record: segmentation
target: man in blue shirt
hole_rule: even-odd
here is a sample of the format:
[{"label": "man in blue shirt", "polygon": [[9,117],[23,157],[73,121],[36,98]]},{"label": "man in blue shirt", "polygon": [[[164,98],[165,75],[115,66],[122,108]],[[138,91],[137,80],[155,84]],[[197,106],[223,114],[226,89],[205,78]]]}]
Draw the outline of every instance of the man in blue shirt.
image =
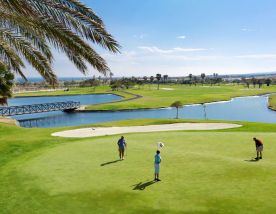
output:
[{"label": "man in blue shirt", "polygon": [[125,149],[127,145],[125,141],[124,136],[121,136],[120,140],[119,138],[117,145],[118,143],[119,154],[120,160],[124,160],[124,157]]},{"label": "man in blue shirt", "polygon": [[156,154],[154,157],[154,161],[155,175],[155,179],[153,180],[157,181],[161,181],[159,178],[160,165],[161,161],[160,151],[158,150],[157,149]]}]

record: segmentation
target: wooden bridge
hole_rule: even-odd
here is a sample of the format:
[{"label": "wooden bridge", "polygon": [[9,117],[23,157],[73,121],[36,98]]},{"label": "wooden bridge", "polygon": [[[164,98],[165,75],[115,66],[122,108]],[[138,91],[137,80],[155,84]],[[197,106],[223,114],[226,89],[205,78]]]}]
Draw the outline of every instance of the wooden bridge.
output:
[{"label": "wooden bridge", "polygon": [[20,106],[0,107],[0,116],[10,116],[26,114],[30,114],[46,112],[55,111],[62,111],[69,112],[74,110],[80,107],[80,102],[69,101],[67,102],[45,103],[41,104],[25,105]]}]

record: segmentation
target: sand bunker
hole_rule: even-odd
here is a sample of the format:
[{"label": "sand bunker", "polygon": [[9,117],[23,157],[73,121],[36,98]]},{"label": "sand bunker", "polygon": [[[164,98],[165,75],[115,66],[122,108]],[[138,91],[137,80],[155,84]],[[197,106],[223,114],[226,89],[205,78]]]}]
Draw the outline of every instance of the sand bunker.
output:
[{"label": "sand bunker", "polygon": [[160,88],[163,90],[175,90],[172,88]]},{"label": "sand bunker", "polygon": [[7,117],[1,117],[0,115],[0,123],[2,123],[14,125],[19,126],[19,123],[14,119]]},{"label": "sand bunker", "polygon": [[141,126],[119,127],[95,127],[70,130],[59,132],[53,133],[52,136],[65,137],[78,138],[82,138],[100,136],[112,135],[130,133],[156,132],[163,131],[169,131],[192,130],[214,130],[234,128],[241,127],[241,125],[234,124],[220,123],[176,123],[174,124],[155,125]]}]

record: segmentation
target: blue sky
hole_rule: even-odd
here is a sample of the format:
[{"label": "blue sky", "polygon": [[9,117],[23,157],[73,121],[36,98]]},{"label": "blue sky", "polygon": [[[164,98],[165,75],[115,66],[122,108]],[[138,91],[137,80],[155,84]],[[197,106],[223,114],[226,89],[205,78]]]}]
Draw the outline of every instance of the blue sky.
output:
[{"label": "blue sky", "polygon": [[[115,76],[149,76],[157,73],[166,74],[170,76],[180,76],[203,73],[210,74],[214,73],[225,74],[263,72],[276,71],[276,0],[270,0],[115,0],[82,0],[85,4],[92,8],[103,20],[108,30],[118,40],[122,47],[121,54],[114,55],[98,47],[94,47],[107,61]],[[56,58],[54,66],[56,73],[60,76],[82,76],[77,70],[63,55],[56,53]],[[89,76],[100,74],[91,68]],[[29,75],[34,76],[38,75],[33,71],[29,71]]]}]

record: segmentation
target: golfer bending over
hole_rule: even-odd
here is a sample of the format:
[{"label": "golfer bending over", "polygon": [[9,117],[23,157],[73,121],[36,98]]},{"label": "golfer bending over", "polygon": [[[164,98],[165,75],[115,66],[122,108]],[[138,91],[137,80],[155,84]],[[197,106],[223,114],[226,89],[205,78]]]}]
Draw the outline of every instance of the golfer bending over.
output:
[{"label": "golfer bending over", "polygon": [[161,181],[159,178],[160,165],[161,161],[160,151],[158,150],[157,149],[156,154],[154,158],[154,164],[155,172],[155,176],[154,180],[157,181]]},{"label": "golfer bending over", "polygon": [[263,144],[264,143],[260,140],[254,137],[253,139],[255,142],[256,147],[257,157],[255,159],[257,160],[262,159]]},{"label": "golfer bending over", "polygon": [[119,155],[120,160],[124,160],[125,149],[127,146],[127,145],[123,136],[121,136],[120,140],[119,138],[117,145],[118,143]]}]

